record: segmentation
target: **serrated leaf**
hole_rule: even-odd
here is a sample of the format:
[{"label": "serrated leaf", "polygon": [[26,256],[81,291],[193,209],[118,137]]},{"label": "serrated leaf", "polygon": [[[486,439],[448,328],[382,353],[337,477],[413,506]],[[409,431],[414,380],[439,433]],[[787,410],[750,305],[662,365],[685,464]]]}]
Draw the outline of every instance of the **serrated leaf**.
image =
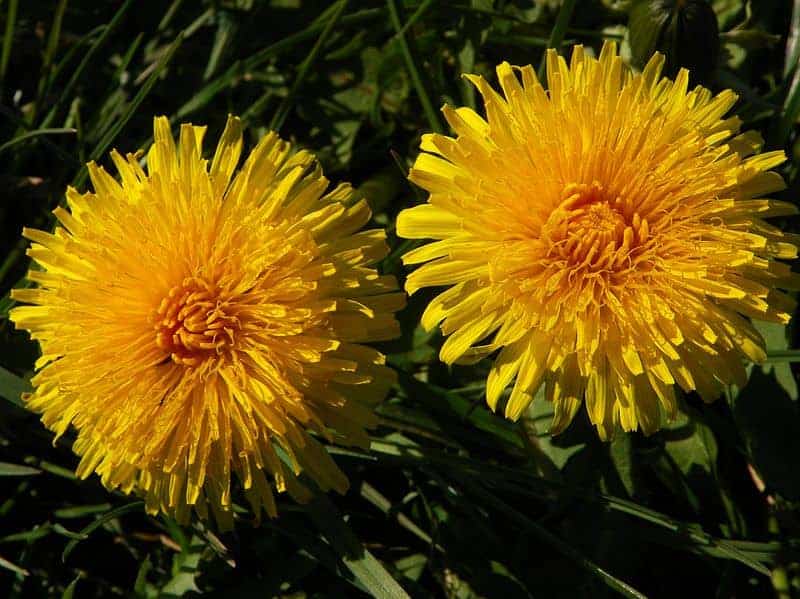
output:
[{"label": "serrated leaf", "polygon": [[694,467],[699,467],[710,475],[715,467],[717,456],[717,445],[716,440],[710,428],[702,422],[691,418],[684,412],[680,412],[675,420],[662,433],[666,441],[665,449],[683,474],[688,476]]},{"label": "serrated leaf", "polygon": [[[787,333],[787,327],[778,323],[774,323],[759,321],[753,321],[754,326],[764,339],[768,355],[772,352],[781,352],[789,349],[789,343]],[[797,400],[800,395],[797,382],[792,372],[790,362],[773,362],[769,361],[758,367],[766,375],[774,374],[776,380],[792,400]]]},{"label": "serrated leaf", "polygon": [[180,597],[190,592],[200,592],[195,579],[200,575],[199,566],[205,546],[199,537],[193,536],[184,550],[173,557],[172,577],[161,589],[161,596]]},{"label": "serrated leaf", "polygon": [[635,491],[635,486],[633,472],[634,466],[632,440],[630,435],[617,435],[610,445],[609,452],[613,466],[618,476],[629,496],[633,496]]},{"label": "serrated leaf", "polygon": [[544,386],[542,386],[528,409],[528,415],[532,420],[539,435],[537,439],[537,445],[559,470],[563,469],[571,457],[585,447],[586,443],[569,444],[569,438],[562,435],[554,437],[546,433],[549,429],[553,417],[554,411],[552,403],[547,401],[544,396]]}]

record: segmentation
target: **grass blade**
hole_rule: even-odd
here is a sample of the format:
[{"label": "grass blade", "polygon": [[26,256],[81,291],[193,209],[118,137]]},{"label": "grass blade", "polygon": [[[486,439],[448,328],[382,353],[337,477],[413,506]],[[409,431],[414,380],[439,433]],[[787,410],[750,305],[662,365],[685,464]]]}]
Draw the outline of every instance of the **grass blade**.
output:
[{"label": "grass blade", "polygon": [[2,54],[0,54],[0,83],[4,82],[7,69],[10,59],[11,51],[14,39],[14,34],[18,4],[18,0],[9,0],[9,3],[6,18],[6,27],[4,33],[2,48]]},{"label": "grass blade", "polygon": [[624,597],[632,599],[646,599],[646,596],[623,581],[615,577],[587,558],[570,545],[534,521],[530,519],[484,489],[478,483],[467,485],[473,492],[495,507],[499,513],[506,514],[521,526],[537,536],[543,541],[549,544],[590,574]]},{"label": "grass blade", "polygon": [[[374,440],[371,444],[371,454],[364,454],[362,459],[373,460],[377,454],[385,461],[395,460],[406,465],[412,464],[418,467],[429,467],[433,465],[444,470],[450,475],[456,472],[459,481],[471,476],[477,480],[490,481],[494,487],[523,496],[562,500],[568,498],[620,512],[657,526],[671,533],[673,538],[692,545],[691,549],[710,556],[735,560],[762,574],[769,575],[769,569],[752,556],[752,551],[744,551],[740,549],[742,541],[717,538],[703,530],[699,525],[678,520],[630,501],[581,487],[557,482],[534,476],[527,472],[495,464],[486,464],[476,460],[436,451],[429,448],[397,446],[385,440]],[[329,453],[358,457],[358,452],[351,449],[344,450],[333,446],[328,446]]]},{"label": "grass blade", "polygon": [[[564,0],[557,16],[556,21],[550,35],[548,42],[548,48],[553,48],[559,51],[565,36],[576,4],[576,0]],[[538,71],[539,79],[543,80],[545,75],[546,63],[546,55],[544,55],[541,60]]]},{"label": "grass blade", "polygon": [[[90,160],[96,160],[103,156],[121,131],[131,118],[151,90],[162,73],[169,64],[183,40],[184,36],[182,31],[171,44],[127,108],[120,118],[98,142],[90,155]],[[73,187],[80,188],[85,182],[89,170],[84,165],[72,183]]]},{"label": "grass blade", "polygon": [[308,507],[309,515],[347,567],[372,596],[381,599],[404,599],[410,597],[387,571],[383,566],[359,541],[328,498],[320,494]]},{"label": "grass blade", "polygon": [[406,38],[400,16],[398,6],[394,0],[387,0],[387,5],[392,23],[396,31],[396,37],[401,49],[406,66],[430,127],[434,132],[443,133],[444,129],[438,114],[434,109],[424,82],[417,66],[418,62],[418,54],[412,40]]},{"label": "grass blade", "polygon": [[[360,494],[364,499],[383,512],[388,517],[393,515],[395,520],[403,527],[429,545],[433,545],[432,538],[405,514],[398,512],[389,500],[383,494],[370,484],[365,481],[361,483]],[[437,549],[441,550],[441,546],[435,545]]]},{"label": "grass blade", "polygon": [[275,131],[279,131],[289,113],[296,94],[309,72],[311,67],[316,61],[321,50],[324,46],[340,19],[344,10],[348,4],[348,0],[339,0],[335,7],[331,16],[311,50],[299,67],[297,75],[287,95],[283,100],[271,120],[269,128]]},{"label": "grass blade", "polygon": [[86,539],[95,530],[107,522],[113,519],[138,509],[145,504],[141,501],[136,501],[116,508],[107,512],[84,528],[77,534],[80,538],[72,539],[66,546],[62,554],[62,562],[65,562],[68,557],[80,541]]},{"label": "grass blade", "polygon": [[[256,52],[247,58],[235,62],[221,75],[204,86],[176,111],[172,121],[173,123],[181,120],[204,107],[214,99],[220,92],[233,84],[236,79],[248,71],[256,69],[272,58],[302,42],[313,38],[326,27],[324,19],[311,24],[306,28]],[[380,9],[365,9],[342,17],[339,22],[342,26],[362,23],[377,18],[384,12]]]},{"label": "grass blade", "polygon": [[0,146],[0,153],[4,152],[19,143],[29,139],[44,135],[73,134],[77,132],[74,128],[44,128],[30,131],[22,134],[1,145]]},{"label": "grass blade", "polygon": [[0,396],[21,407],[25,407],[20,396],[31,389],[29,383],[23,378],[18,376],[4,368],[0,366]]},{"label": "grass blade", "polygon": [[20,567],[0,556],[0,567],[4,568],[22,576],[28,576],[29,572],[23,568]]},{"label": "grass blade", "polygon": [[767,353],[766,363],[791,363],[800,362],[800,350],[793,350],[768,350]]},{"label": "grass blade", "polygon": [[27,466],[20,465],[4,462],[0,462],[0,477],[9,476],[30,476],[40,474],[41,470]]},{"label": "grass blade", "polygon": [[400,30],[395,33],[394,37],[397,38],[404,36],[409,29],[422,17],[433,4],[433,0],[423,0],[418,7],[405,23]]},{"label": "grass blade", "polygon": [[784,67],[784,75],[788,85],[787,93],[782,106],[781,118],[776,121],[773,131],[775,146],[784,146],[800,116],[800,41],[798,37],[800,33],[800,0],[795,0],[793,9],[790,36],[787,43],[786,60]]},{"label": "grass blade", "polygon": [[52,82],[54,73],[53,66],[53,61],[61,34],[62,25],[64,13],[67,5],[67,0],[59,0],[56,9],[44,53],[36,100],[33,107],[30,117],[31,122],[35,122],[36,115],[41,104],[48,93]]},{"label": "grass blade", "polygon": [[46,127],[51,123],[59,111],[73,96],[72,92],[86,69],[96,53],[101,48],[118,26],[129,9],[132,5],[134,0],[126,0],[123,4],[116,12],[114,16],[111,20],[105,27],[102,33],[89,48],[76,68],[68,82],[59,93],[59,98],[42,122],[41,126]]}]

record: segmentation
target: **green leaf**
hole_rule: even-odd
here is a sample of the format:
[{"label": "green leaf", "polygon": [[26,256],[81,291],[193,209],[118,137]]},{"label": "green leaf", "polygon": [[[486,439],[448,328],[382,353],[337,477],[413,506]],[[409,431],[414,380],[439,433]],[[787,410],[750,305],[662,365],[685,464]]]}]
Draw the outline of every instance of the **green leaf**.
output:
[{"label": "green leaf", "polygon": [[200,575],[200,564],[203,552],[206,546],[199,537],[193,536],[180,553],[174,556],[172,568],[172,578],[161,588],[161,597],[180,597],[190,592],[200,592],[195,579]]},{"label": "green leaf", "polygon": [[676,418],[662,433],[666,441],[666,450],[685,477],[689,475],[694,468],[698,467],[710,475],[715,468],[717,456],[717,445],[716,440],[710,428],[698,419],[691,419],[685,412],[681,411]]},{"label": "green leaf", "polygon": [[753,321],[754,326],[764,339],[768,358],[764,364],[759,367],[766,376],[774,373],[775,378],[790,398],[794,400],[798,400],[798,385],[792,372],[789,360],[779,360],[780,357],[797,355],[798,360],[800,360],[800,352],[789,349],[788,332],[788,327],[782,324],[759,321]]},{"label": "green leaf", "polygon": [[612,464],[628,495],[633,497],[636,487],[634,477],[634,473],[635,463],[633,453],[632,435],[625,434],[616,436],[609,446],[609,452]]},{"label": "green leaf", "polygon": [[552,463],[558,470],[562,470],[572,456],[576,454],[586,446],[586,442],[572,442],[575,440],[564,434],[552,437],[548,432],[554,413],[553,403],[546,400],[544,386],[541,386],[528,410],[528,416],[532,421],[537,432],[536,444],[538,448]]}]

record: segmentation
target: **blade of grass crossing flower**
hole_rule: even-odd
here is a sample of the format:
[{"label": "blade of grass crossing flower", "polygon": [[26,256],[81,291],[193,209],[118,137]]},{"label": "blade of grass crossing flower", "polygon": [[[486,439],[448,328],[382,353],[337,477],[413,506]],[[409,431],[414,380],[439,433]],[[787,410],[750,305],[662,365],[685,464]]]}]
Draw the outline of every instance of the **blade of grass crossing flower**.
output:
[{"label": "blade of grass crossing flower", "polygon": [[[548,42],[548,47],[559,50],[567,31],[577,0],[564,0],[558,14]],[[544,80],[546,64],[546,55],[543,55],[538,71],[539,80]]]},{"label": "blade of grass crossing flower", "polygon": [[508,515],[522,527],[528,530],[545,542],[549,544],[590,574],[624,597],[635,599],[646,599],[646,596],[623,581],[615,577],[587,558],[570,545],[534,521],[530,519],[484,489],[477,483],[467,485],[474,493],[493,505],[500,512]]},{"label": "blade of grass crossing flower", "polygon": [[378,599],[404,599],[410,597],[381,564],[360,542],[338,512],[330,500],[325,495],[319,495],[308,507],[308,512],[315,524],[331,545],[345,565],[372,596]]},{"label": "blade of grass crossing flower", "polygon": [[115,13],[114,16],[105,27],[102,33],[89,48],[84,55],[81,61],[73,73],[69,81],[59,93],[59,98],[42,122],[40,127],[47,127],[53,120],[64,104],[73,98],[72,90],[75,87],[96,53],[101,48],[118,26],[129,9],[132,5],[134,0],[126,0]]},{"label": "blade of grass crossing flower", "polygon": [[399,8],[394,0],[387,0],[387,5],[392,23],[397,33],[397,37],[407,69],[431,129],[438,133],[445,132],[438,114],[434,109],[424,81],[417,66],[419,62],[415,44],[404,35]]},{"label": "blade of grass crossing flower", "polygon": [[131,503],[121,506],[107,512],[81,530],[78,534],[81,538],[76,538],[70,541],[66,546],[62,554],[62,562],[65,562],[68,557],[80,541],[87,539],[92,532],[102,526],[107,522],[144,506],[144,502],[140,501],[136,501]]},{"label": "blade of grass crossing flower", "polygon": [[[100,140],[90,154],[90,160],[95,160],[103,156],[110,146],[147,96],[164,70],[169,64],[183,40],[184,35],[182,31],[172,43],[148,78],[119,119]],[[88,175],[88,169],[84,166],[75,178],[72,185],[78,188],[84,184]]]},{"label": "blade of grass crossing flower", "polygon": [[322,48],[324,47],[327,41],[340,19],[348,3],[348,0],[339,0],[325,27],[309,53],[303,61],[298,69],[297,75],[287,95],[283,100],[276,111],[270,123],[270,129],[274,131],[279,131],[289,112],[294,101],[295,96],[308,74],[312,66],[316,61]]}]

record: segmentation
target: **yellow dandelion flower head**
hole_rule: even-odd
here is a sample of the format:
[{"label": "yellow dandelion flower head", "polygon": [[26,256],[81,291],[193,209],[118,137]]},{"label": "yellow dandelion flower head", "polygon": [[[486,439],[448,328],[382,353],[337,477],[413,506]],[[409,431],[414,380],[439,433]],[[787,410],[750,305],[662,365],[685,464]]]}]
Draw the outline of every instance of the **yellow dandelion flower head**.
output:
[{"label": "yellow dandelion flower head", "polygon": [[425,263],[407,278],[410,294],[425,286],[450,286],[427,306],[422,323],[428,330],[440,324],[447,339],[440,350],[443,362],[474,361],[499,350],[488,376],[486,394],[489,407],[496,409],[505,389],[513,384],[504,408],[506,417],[517,419],[541,387],[554,408],[552,432],[562,431],[585,400],[590,418],[604,439],[619,427],[651,433],[676,409],[675,384],[712,402],[726,384],[745,382],[744,358],[760,362],[765,356],[763,341],[747,317],[786,323],[794,304],[780,289],[797,288],[798,278],[779,260],[796,257],[796,238],[765,222],[763,218],[796,213],[793,205],[764,197],[785,187],[781,176],[769,170],[786,160],[782,152],[757,153],[763,140],[754,132],[739,134],[740,119],[726,116],[738,98],[731,90],[715,95],[703,87],[688,88],[688,71],[682,70],[673,81],[660,76],[664,59],[656,54],[639,75],[624,66],[614,43],[606,43],[597,59],[575,46],[569,64],[551,50],[547,56],[547,92],[531,67],[497,66],[501,95],[479,76],[467,76],[484,97],[486,119],[467,107],[442,109],[457,138],[426,134],[409,178],[430,193],[427,203],[401,212],[397,222],[400,237],[437,240],[405,254],[406,264]]},{"label": "yellow dandelion flower head", "polygon": [[154,142],[147,155],[147,171],[141,169],[137,155],[110,154],[120,175],[119,182],[96,164],[88,164],[94,194],[67,190],[67,206],[54,211],[59,223],[52,234],[27,228],[23,234],[33,242],[28,253],[39,266],[28,273],[39,288],[14,291],[14,299],[31,305],[14,308],[10,318],[39,341],[42,352],[27,405],[41,414],[44,424],[61,436],[72,423],[78,433],[73,448],[82,457],[77,472],[83,478],[96,471],[107,488],[143,494],[149,513],[163,511],[185,521],[193,509],[204,518],[210,509],[222,526],[231,525],[231,475],[235,472],[256,515],[277,513],[271,483],[302,501],[311,492],[297,477],[303,471],[322,489],[346,490],[347,480],[316,437],[345,444],[368,445],[365,429],[377,422],[370,405],[381,399],[394,379],[381,353],[360,343],[393,338],[399,331],[393,313],[405,303],[393,277],[379,275],[374,266],[388,251],[382,230],[359,231],[371,218],[370,208],[345,183],[326,193],[328,182],[309,152],[296,151],[272,131],[262,138],[236,173],[243,144],[240,120],[230,117],[210,163],[200,154],[205,128],[182,124],[177,146],[166,118],[155,118]]}]

